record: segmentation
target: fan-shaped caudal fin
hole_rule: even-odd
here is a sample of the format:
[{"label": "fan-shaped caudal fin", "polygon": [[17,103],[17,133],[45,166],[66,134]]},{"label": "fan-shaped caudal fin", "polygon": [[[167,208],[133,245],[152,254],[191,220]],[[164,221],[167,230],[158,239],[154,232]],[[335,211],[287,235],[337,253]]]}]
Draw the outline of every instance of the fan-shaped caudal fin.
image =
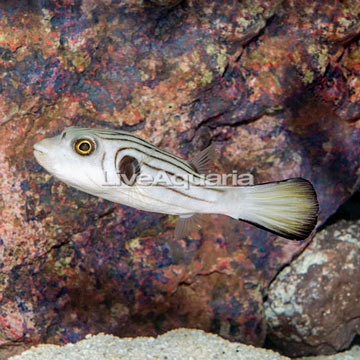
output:
[{"label": "fan-shaped caudal fin", "polygon": [[238,205],[233,202],[234,214],[231,214],[232,217],[249,222],[255,225],[289,239],[296,239],[301,240],[307,238],[311,233],[317,222],[319,207],[315,190],[310,182],[301,178],[288,179],[288,180],[246,187],[233,188],[228,191],[233,191],[232,198],[237,201]]}]

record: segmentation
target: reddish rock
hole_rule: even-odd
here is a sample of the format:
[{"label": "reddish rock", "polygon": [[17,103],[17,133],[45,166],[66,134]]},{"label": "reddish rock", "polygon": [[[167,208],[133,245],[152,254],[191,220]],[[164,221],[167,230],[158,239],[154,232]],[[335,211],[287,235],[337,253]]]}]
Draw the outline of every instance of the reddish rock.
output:
[{"label": "reddish rock", "polygon": [[360,222],[342,220],[319,232],[305,251],[295,260],[281,272],[270,286],[265,309],[269,338],[286,354],[290,356],[298,356],[318,354],[330,354],[348,348],[355,335],[360,333],[360,286],[357,280],[360,269]]},{"label": "reddish rock", "polygon": [[[135,210],[100,200],[69,188],[46,173],[36,162],[32,153],[32,145],[43,137],[52,135],[71,125],[109,127],[131,131],[180,156],[188,158],[212,141],[218,143],[221,155],[216,167],[223,172],[236,170],[253,174],[257,183],[302,175],[314,183],[319,196],[321,224],[355,191],[360,159],[359,122],[342,114],[347,102],[341,97],[344,89],[352,89],[356,77],[354,53],[357,43],[351,41],[359,34],[358,19],[359,9],[355,2],[338,2],[324,5],[321,1],[185,1],[171,8],[146,1],[19,1],[0,5],[0,71],[1,75],[0,94],[0,207],[1,211],[0,238],[0,345],[4,350],[19,344],[77,341],[88,333],[102,331],[122,336],[155,335],[176,327],[192,326],[219,333],[230,339],[261,345],[266,333],[262,311],[262,298],[275,274],[305,247],[308,242],[290,242],[249,225],[213,215],[200,233],[179,241],[173,240],[174,218]],[[354,74],[349,83],[344,67]],[[356,95],[348,104],[356,104]]]},{"label": "reddish rock", "polygon": [[343,99],[337,111],[340,116],[345,119],[349,121],[356,121],[360,116],[360,44],[360,39],[358,41],[350,44],[348,48],[344,52],[342,60],[341,58],[340,68],[342,71],[341,77],[347,80],[342,82],[347,84],[343,92]]}]

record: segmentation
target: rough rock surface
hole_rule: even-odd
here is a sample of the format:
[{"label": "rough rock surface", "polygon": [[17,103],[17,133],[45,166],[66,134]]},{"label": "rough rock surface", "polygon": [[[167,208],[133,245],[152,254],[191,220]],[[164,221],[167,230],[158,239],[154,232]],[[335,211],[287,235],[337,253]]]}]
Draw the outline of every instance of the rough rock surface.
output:
[{"label": "rough rock surface", "polygon": [[182,1],[183,0],[150,0],[154,3],[161,6],[172,7],[176,5]]},{"label": "rough rock surface", "polygon": [[277,272],[306,246],[307,242],[293,242],[278,238],[255,227],[219,216],[212,216],[200,233],[179,241],[173,240],[174,218],[135,210],[97,199],[67,187],[47,174],[36,162],[32,153],[32,145],[41,138],[57,133],[67,126],[103,126],[131,131],[168,150],[186,158],[215,140],[222,152],[217,167],[222,172],[236,170],[253,174],[257,183],[297,176],[311,179],[318,193],[321,209],[319,224],[323,223],[358,187],[360,152],[360,109],[359,62],[360,4],[354,1],[252,0],[213,0],[167,2],[165,7],[146,0],[17,0],[0,4],[0,212],[0,345],[3,357],[23,346],[41,342],[65,343],[77,341],[88,333],[101,331],[121,336],[155,335],[177,327],[196,327],[251,344],[262,344],[266,333],[262,303],[266,288]]},{"label": "rough rock surface", "polygon": [[292,356],[296,356],[312,354],[330,354],[347,348],[352,341],[355,335],[360,333],[360,284],[358,280],[360,269],[360,221],[348,221],[342,220],[319,232],[305,251],[279,274],[269,288],[268,300],[265,304],[265,312],[268,325],[268,334],[271,340],[285,353]]}]

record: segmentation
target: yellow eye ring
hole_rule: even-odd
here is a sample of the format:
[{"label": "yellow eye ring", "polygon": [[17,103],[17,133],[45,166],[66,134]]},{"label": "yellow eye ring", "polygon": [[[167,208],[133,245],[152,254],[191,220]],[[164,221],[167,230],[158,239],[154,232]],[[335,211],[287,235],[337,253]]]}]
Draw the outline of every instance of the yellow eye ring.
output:
[{"label": "yellow eye ring", "polygon": [[95,149],[95,145],[93,141],[89,139],[78,139],[74,145],[74,149],[79,155],[86,156],[91,154]]}]

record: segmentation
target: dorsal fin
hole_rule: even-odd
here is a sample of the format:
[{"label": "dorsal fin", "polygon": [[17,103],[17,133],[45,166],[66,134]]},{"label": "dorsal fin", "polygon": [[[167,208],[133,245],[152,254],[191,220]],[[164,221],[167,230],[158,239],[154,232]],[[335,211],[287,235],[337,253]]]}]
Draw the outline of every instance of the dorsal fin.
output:
[{"label": "dorsal fin", "polygon": [[191,215],[183,216],[179,216],[178,221],[176,225],[175,232],[174,237],[175,235],[175,239],[181,239],[199,229],[204,221],[200,214],[189,214]]},{"label": "dorsal fin", "polygon": [[216,147],[214,143],[195,155],[193,159],[189,161],[189,162],[194,169],[196,171],[200,174],[204,173],[208,170],[209,166],[214,159],[216,154]]}]

